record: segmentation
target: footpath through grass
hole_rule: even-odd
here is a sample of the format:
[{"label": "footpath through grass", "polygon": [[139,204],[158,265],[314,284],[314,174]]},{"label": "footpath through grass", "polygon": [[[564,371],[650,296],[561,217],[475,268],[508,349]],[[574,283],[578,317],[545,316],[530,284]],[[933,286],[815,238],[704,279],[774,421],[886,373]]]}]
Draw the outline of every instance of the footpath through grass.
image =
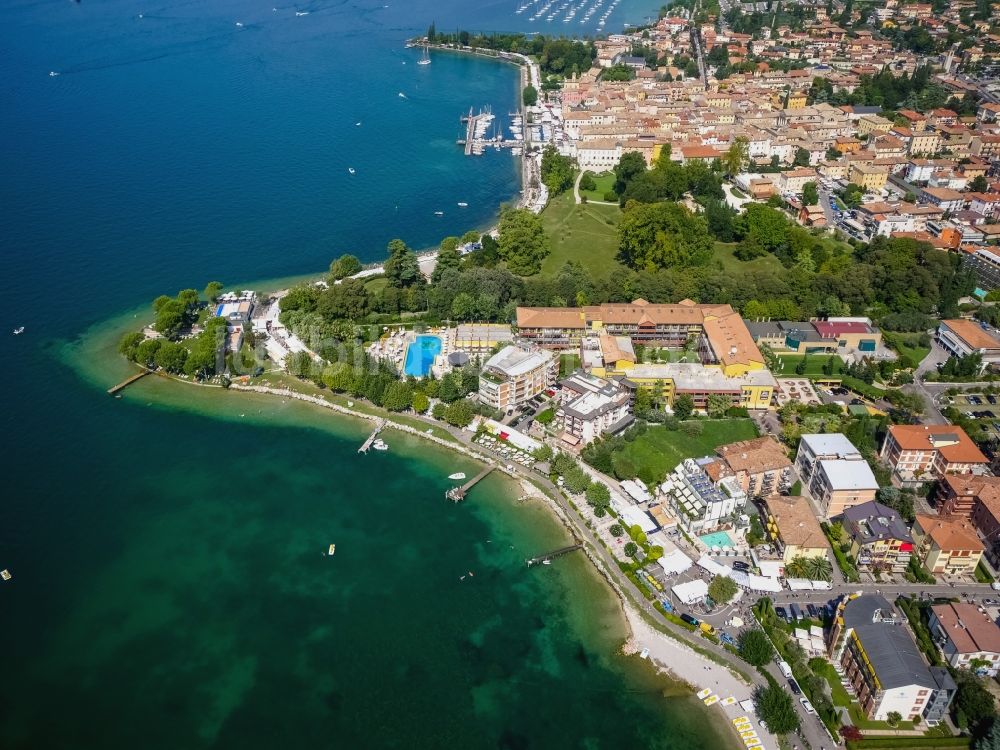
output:
[{"label": "footpath through grass", "polygon": [[[659,482],[684,459],[713,455],[717,446],[732,442],[757,437],[757,431],[751,419],[733,419],[714,420],[704,419],[682,424],[682,430],[669,430],[663,426],[650,425],[648,429],[613,457],[618,476],[637,476],[646,482]],[[702,430],[697,434],[690,434],[684,429],[685,425],[698,425]]]},{"label": "footpath through grass", "polygon": [[617,206],[588,204],[576,204],[571,190],[553,199],[541,214],[543,225],[551,245],[551,252],[544,262],[542,268],[542,275],[555,276],[567,261],[576,260],[594,276],[604,276],[622,267],[616,260],[618,250],[618,239],[617,230],[622,211]]}]

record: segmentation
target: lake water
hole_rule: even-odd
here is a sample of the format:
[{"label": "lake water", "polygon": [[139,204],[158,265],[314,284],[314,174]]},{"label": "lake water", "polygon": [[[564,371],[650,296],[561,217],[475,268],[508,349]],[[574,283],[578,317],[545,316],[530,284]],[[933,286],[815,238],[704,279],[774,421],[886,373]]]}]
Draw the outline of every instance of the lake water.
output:
[{"label": "lake water", "polygon": [[388,454],[356,455],[368,425],[330,417],[302,404],[177,386],[147,377],[117,401],[103,392],[127,370],[112,354],[119,330],[142,320],[138,312],[92,327],[158,295],[218,278],[231,283],[323,269],[341,251],[376,260],[395,235],[419,247],[492,220],[498,203],[516,195],[519,177],[508,153],[467,160],[455,146],[460,112],[487,104],[504,113],[517,103],[517,72],[492,61],[440,54],[422,68],[400,42],[430,23],[515,28],[514,3],[386,3],[85,0],[81,3],[18,1],[0,5],[4,42],[0,63],[0,298],[4,488],[0,514],[0,567],[11,568],[15,580],[0,585],[0,746],[6,749],[362,747],[702,747],[721,740],[692,696],[615,654],[623,633],[617,603],[583,557],[569,556],[542,570],[526,570],[523,559],[563,544],[567,533],[536,503],[517,504],[518,488],[490,477],[459,507],[443,500],[448,473],[477,470],[472,463],[393,433]]}]

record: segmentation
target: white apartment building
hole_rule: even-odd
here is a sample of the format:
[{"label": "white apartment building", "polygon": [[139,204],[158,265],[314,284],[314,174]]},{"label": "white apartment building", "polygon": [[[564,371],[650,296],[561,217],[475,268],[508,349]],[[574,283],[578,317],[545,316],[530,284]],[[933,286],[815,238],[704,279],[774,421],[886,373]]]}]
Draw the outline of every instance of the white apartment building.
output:
[{"label": "white apartment building", "polygon": [[559,364],[558,357],[550,351],[527,345],[508,345],[485,363],[479,379],[479,397],[485,403],[498,410],[509,412],[541,393],[556,382]]}]

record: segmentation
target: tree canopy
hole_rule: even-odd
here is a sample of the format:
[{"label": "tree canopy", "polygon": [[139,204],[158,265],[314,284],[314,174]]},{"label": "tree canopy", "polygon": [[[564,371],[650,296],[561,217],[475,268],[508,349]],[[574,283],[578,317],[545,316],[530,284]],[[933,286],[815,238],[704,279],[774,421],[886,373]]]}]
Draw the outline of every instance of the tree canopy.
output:
[{"label": "tree canopy", "polygon": [[539,272],[542,262],[550,251],[549,242],[544,230],[541,219],[534,213],[526,209],[506,209],[501,212],[499,223],[499,236],[497,241],[499,253],[512,273],[527,277]]},{"label": "tree canopy", "polygon": [[712,256],[713,244],[703,216],[693,214],[684,206],[673,203],[644,204],[630,201],[625,207],[619,227],[619,258],[625,264],[638,269],[654,270],[658,268],[683,267],[705,263]]}]

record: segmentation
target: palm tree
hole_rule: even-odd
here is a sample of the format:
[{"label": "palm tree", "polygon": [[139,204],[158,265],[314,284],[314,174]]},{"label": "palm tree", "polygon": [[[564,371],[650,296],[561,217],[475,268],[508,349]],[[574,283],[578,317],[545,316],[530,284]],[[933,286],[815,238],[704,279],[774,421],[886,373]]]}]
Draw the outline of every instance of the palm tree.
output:
[{"label": "palm tree", "polygon": [[824,556],[822,557],[810,557],[806,562],[806,569],[807,577],[812,580],[830,581],[832,572],[832,566],[829,560]]}]

